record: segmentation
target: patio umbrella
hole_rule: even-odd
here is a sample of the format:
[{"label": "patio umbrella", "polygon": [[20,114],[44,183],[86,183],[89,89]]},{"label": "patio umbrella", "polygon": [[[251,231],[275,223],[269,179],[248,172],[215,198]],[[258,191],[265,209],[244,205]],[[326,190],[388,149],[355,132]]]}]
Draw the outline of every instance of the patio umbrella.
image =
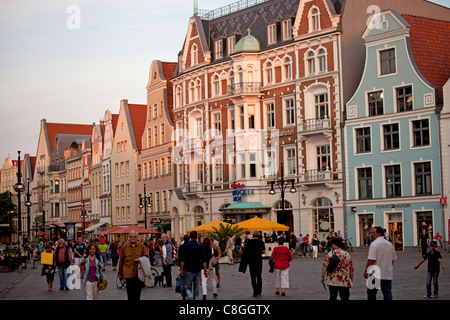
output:
[{"label": "patio umbrella", "polygon": [[215,231],[213,228],[214,227],[219,230],[221,223],[224,227],[230,225],[230,224],[219,220],[215,220],[210,222],[209,222],[196,227],[192,229],[188,230],[188,232],[195,231],[197,231],[197,233],[211,233]]},{"label": "patio umbrella", "polygon": [[117,231],[123,230],[121,229],[125,229],[123,228],[125,227],[117,226],[116,227],[96,233],[98,235],[102,235],[115,234],[119,232]]},{"label": "patio umbrella", "polygon": [[129,226],[125,228],[122,228],[116,232],[113,233],[123,234],[127,234],[131,232],[133,230],[138,232],[138,234],[158,234],[159,232],[154,231],[137,226]]},{"label": "patio umbrella", "polygon": [[289,227],[281,224],[264,219],[259,218],[255,217],[255,218],[250,219],[236,224],[236,226],[245,230],[246,231],[289,231]]}]

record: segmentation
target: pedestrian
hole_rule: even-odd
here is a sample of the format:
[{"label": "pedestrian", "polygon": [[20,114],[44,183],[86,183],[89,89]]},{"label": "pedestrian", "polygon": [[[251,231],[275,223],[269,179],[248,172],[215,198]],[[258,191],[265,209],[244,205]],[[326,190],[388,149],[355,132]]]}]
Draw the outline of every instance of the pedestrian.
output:
[{"label": "pedestrian", "polygon": [[297,244],[297,238],[294,233],[293,235],[292,233],[291,238],[291,240],[289,244],[289,248],[293,254],[295,252]]},{"label": "pedestrian", "polygon": [[154,266],[155,262],[155,253],[154,242],[153,240],[149,240],[148,243],[148,248],[149,258],[151,266]]},{"label": "pedestrian", "polygon": [[[344,250],[344,243],[343,238],[338,235],[330,241],[332,250],[326,255],[323,265],[321,282],[325,287],[325,279],[329,289],[329,299],[333,301],[337,299],[338,293],[341,300],[349,300],[350,296],[350,289],[353,284],[354,269],[352,259],[349,253]],[[337,255],[336,265],[329,270],[327,270],[330,265]]]},{"label": "pedestrian", "polygon": [[228,236],[227,234],[228,240],[226,244],[227,255],[229,260],[228,264],[232,265],[234,264],[232,252],[233,250],[233,241],[234,243],[232,236],[228,234]]},{"label": "pedestrian", "polygon": [[[48,286],[48,291],[52,291],[52,286],[54,279],[55,271],[56,273],[55,255],[53,255],[53,260],[52,264],[44,264],[42,270],[41,276],[45,275]],[[45,249],[45,253],[53,254],[51,245],[46,245]]]},{"label": "pedestrian", "polygon": [[326,239],[326,249],[327,253],[331,251],[331,240],[333,237],[331,232],[330,232]]},{"label": "pedestrian", "polygon": [[426,229],[422,229],[422,232],[420,236],[419,237],[420,244],[421,248],[422,257],[424,257],[427,252],[429,239],[428,240],[428,236],[426,232]]},{"label": "pedestrian", "polygon": [[99,251],[102,262],[102,271],[105,271],[108,257],[108,245],[106,244],[106,240],[104,236],[103,235],[100,239],[100,243],[98,246]]},{"label": "pedestrian", "polygon": [[[217,263],[215,267],[215,273],[217,281],[217,283],[216,287],[219,288],[221,287],[221,278],[220,267],[220,263]],[[219,260],[221,257],[221,251],[217,241],[210,237],[210,242],[216,252],[218,252],[217,260]]]},{"label": "pedestrian", "polygon": [[239,268],[239,272],[245,273],[248,265],[250,274],[253,291],[253,297],[261,296],[262,292],[262,255],[265,254],[265,245],[263,241],[259,239],[260,234],[257,230],[252,233],[253,238],[248,240],[245,244],[242,257]]},{"label": "pedestrian", "polygon": [[[180,245],[177,252],[177,258],[176,260],[178,268],[180,271],[181,263],[181,259],[180,257],[183,250],[185,244],[189,243],[190,239],[190,238],[189,234],[185,234],[183,237]],[[184,281],[181,281],[180,284],[180,292],[182,296],[182,300],[186,300],[187,299],[186,292],[184,285]]]},{"label": "pedestrian", "polygon": [[161,253],[163,269],[164,274],[166,282],[163,287],[172,287],[172,281],[171,268],[174,261],[173,262],[174,252],[174,248],[172,243],[169,239],[167,235],[168,234],[162,234],[161,238],[164,242],[161,248]]},{"label": "pedestrian", "polygon": [[206,255],[204,247],[196,241],[198,236],[196,231],[190,231],[190,241],[183,246],[183,249],[180,253],[180,276],[183,277],[186,291],[186,296],[187,300],[198,300],[200,292],[201,282],[201,273],[203,268],[203,273],[206,277],[208,274],[206,260]]},{"label": "pedestrian", "polygon": [[133,229],[129,234],[129,241],[122,246],[120,255],[119,264],[119,279],[125,279],[126,284],[127,296],[128,300],[140,300],[141,290],[145,283],[139,280],[138,273],[138,268],[139,258],[146,256],[148,259],[148,254],[145,246],[141,243],[137,241],[138,233]]},{"label": "pedestrian", "polygon": [[98,300],[99,296],[99,290],[97,284],[99,280],[103,276],[101,268],[103,264],[100,256],[100,252],[98,247],[94,243],[90,243],[87,248],[88,255],[84,257],[81,262],[82,266],[82,283],[85,288],[86,296],[86,300]]},{"label": "pedestrian", "polygon": [[202,274],[201,278],[202,282],[202,286],[203,300],[206,300],[207,294],[207,283],[210,282],[212,289],[214,298],[218,298],[216,283],[216,279],[215,268],[216,264],[212,264],[211,258],[215,257],[218,264],[217,256],[218,257],[220,253],[216,251],[213,244],[211,243],[211,239],[206,236],[203,240],[203,246],[205,250],[205,260],[207,268],[207,274]]},{"label": "pedestrian", "polygon": [[80,266],[84,255],[85,255],[86,251],[86,246],[85,244],[80,237],[78,237],[75,244],[74,245],[73,249],[74,259],[74,263],[76,266]]},{"label": "pedestrian", "polygon": [[155,253],[155,265],[160,266],[161,264],[161,247],[158,243],[158,241],[157,240],[154,247]]},{"label": "pedestrian", "polygon": [[317,258],[318,256],[318,247],[320,242],[319,241],[316,235],[317,234],[313,234],[313,237],[311,241],[312,250],[313,254],[312,256],[313,258]]},{"label": "pedestrian", "polygon": [[112,241],[109,247],[109,252],[111,259],[112,263],[113,271],[116,271],[117,266],[119,258],[118,247],[117,243],[114,241]]},{"label": "pedestrian", "polygon": [[58,240],[57,245],[55,249],[55,268],[57,268],[59,273],[60,282],[60,286],[59,290],[69,290],[67,283],[67,279],[68,277],[67,272],[67,268],[74,263],[72,249],[65,244],[65,240],[61,238]]},{"label": "pedestrian", "polygon": [[283,237],[279,237],[277,241],[278,241],[278,246],[273,249],[271,257],[274,263],[274,272],[276,277],[275,281],[276,295],[280,294],[280,287],[282,291],[280,295],[284,296],[286,295],[286,289],[289,288],[289,273],[290,263],[292,260],[292,254],[289,248],[284,245],[285,240]]},{"label": "pedestrian", "polygon": [[302,240],[303,246],[303,259],[304,257],[309,255],[309,234],[306,234],[305,238],[304,236]]},{"label": "pedestrian", "polygon": [[[438,296],[439,287],[438,286],[438,278],[440,271],[440,266],[445,272],[445,269],[442,260],[442,256],[437,249],[437,241],[430,241],[430,251],[425,254],[420,262],[414,268],[416,271],[420,266],[421,264],[428,260],[428,268],[427,273],[426,288],[427,292],[424,298],[433,298]],[[432,295],[432,291],[431,289],[433,283],[434,290]]]},{"label": "pedestrian", "polygon": [[394,247],[391,242],[385,239],[384,236],[385,232],[383,228],[378,226],[372,229],[372,233],[373,241],[369,248],[368,259],[364,273],[364,278],[369,279],[369,271],[374,271],[374,267],[375,265],[379,272],[374,272],[375,284],[369,281],[367,283],[367,292],[368,300],[376,300],[378,289],[382,290],[384,300],[393,300],[392,293],[393,266],[397,256]]}]

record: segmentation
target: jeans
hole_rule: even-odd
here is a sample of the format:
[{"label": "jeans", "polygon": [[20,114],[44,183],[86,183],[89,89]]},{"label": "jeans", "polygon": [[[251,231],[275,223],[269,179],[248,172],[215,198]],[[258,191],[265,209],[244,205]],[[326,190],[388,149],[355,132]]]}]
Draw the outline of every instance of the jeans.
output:
[{"label": "jeans", "polygon": [[199,298],[201,283],[201,272],[197,272],[193,273],[184,271],[184,285],[185,283],[186,296],[187,300],[196,300]]},{"label": "jeans", "polygon": [[262,291],[262,279],[261,275],[262,271],[262,263],[260,264],[249,264],[249,266],[251,281],[252,286],[254,295],[261,295]]},{"label": "jeans", "polygon": [[138,277],[133,277],[135,278],[125,278],[126,283],[127,299],[131,301],[135,301],[140,300],[141,294],[141,290],[144,284],[142,281],[140,281]]},{"label": "jeans", "polygon": [[438,280],[439,272],[427,272],[427,278],[426,282],[427,296],[431,296],[432,292],[431,287],[433,283],[434,290],[433,293],[435,295],[439,294],[438,293]]},{"label": "jeans", "polygon": [[[381,278],[380,283],[380,287],[382,291],[384,299],[385,300],[391,300],[393,299],[392,294],[392,280],[382,280]],[[367,291],[368,300],[376,300],[376,297],[378,290],[377,288],[371,289],[368,288]]]},{"label": "jeans", "polygon": [[64,289],[67,288],[67,269],[64,264],[59,264],[57,265],[59,273],[60,283],[60,289]]},{"label": "jeans", "polygon": [[103,268],[105,267],[107,262],[108,254],[107,252],[102,252],[101,254],[100,252],[101,260],[102,260]]}]

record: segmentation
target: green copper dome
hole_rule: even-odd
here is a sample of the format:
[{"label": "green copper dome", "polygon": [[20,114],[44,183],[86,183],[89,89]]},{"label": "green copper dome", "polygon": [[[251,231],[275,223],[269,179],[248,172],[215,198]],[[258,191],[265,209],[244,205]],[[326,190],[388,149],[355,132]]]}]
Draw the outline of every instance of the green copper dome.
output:
[{"label": "green copper dome", "polygon": [[242,38],[237,42],[235,46],[234,53],[242,52],[251,51],[251,52],[260,51],[261,48],[259,40],[250,34],[250,30],[248,30],[248,34]]}]

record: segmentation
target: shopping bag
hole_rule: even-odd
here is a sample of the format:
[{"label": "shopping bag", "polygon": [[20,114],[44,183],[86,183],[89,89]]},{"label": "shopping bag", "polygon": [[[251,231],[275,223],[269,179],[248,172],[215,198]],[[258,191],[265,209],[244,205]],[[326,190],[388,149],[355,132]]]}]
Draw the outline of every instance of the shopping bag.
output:
[{"label": "shopping bag", "polygon": [[53,265],[53,253],[48,253],[45,252],[41,253],[41,262],[39,263],[46,265]]}]

